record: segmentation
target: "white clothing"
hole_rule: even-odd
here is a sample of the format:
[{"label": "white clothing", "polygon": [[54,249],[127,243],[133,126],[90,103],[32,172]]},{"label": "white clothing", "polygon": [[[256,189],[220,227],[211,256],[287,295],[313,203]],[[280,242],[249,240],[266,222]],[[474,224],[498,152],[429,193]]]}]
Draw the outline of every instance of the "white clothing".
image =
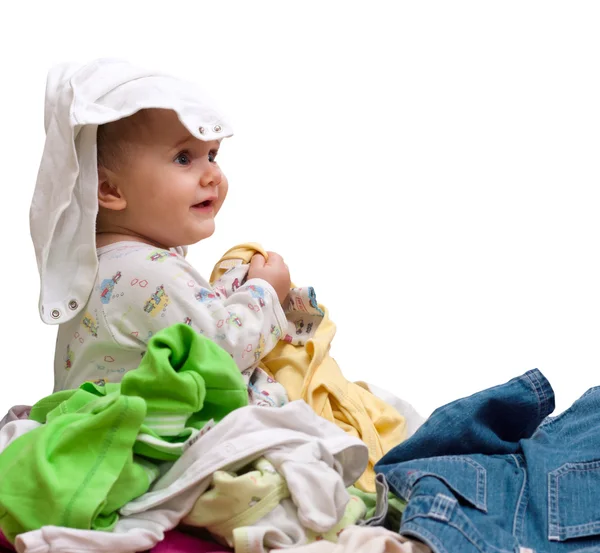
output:
[{"label": "white clothing", "polygon": [[431,553],[432,551],[428,546],[420,542],[405,537],[381,527],[361,527],[353,526],[344,530],[340,535],[338,542],[334,543],[324,540],[297,547],[286,549],[286,553],[404,553]]},{"label": "white clothing", "polygon": [[233,538],[235,553],[267,553],[274,550],[295,548],[300,545],[322,540],[338,540],[333,538],[352,524],[356,523],[365,513],[365,505],[359,498],[353,497],[348,505],[352,508],[352,512],[346,512],[347,522],[343,520],[329,528],[325,535],[312,531],[307,531],[299,520],[297,509],[292,500],[285,498],[273,509],[251,526],[239,527],[233,530]]},{"label": "white clothing", "polygon": [[[150,337],[158,331],[176,323],[185,323],[226,350],[232,357],[241,371],[251,367],[272,350],[288,323],[275,291],[269,283],[261,279],[252,279],[234,290],[226,289],[217,282],[213,288],[185,259],[180,251],[162,249],[138,242],[120,242],[98,249],[99,265],[91,295],[82,312],[69,321],[59,326],[54,365],[55,377],[54,391],[76,388],[85,381],[120,382],[125,373],[138,367]],[[247,372],[242,374],[249,383],[253,372]],[[273,386],[282,387],[277,383],[271,382]]]},{"label": "white clothing", "polygon": [[265,553],[272,549],[287,549],[295,545],[307,543],[306,531],[299,520],[296,508],[291,500],[285,498],[275,508],[252,526],[238,528],[233,531],[236,553]]},{"label": "white clothing", "polygon": [[[293,503],[317,532],[321,521],[335,520],[341,517],[349,497],[345,488],[357,480],[367,466],[368,448],[358,439],[348,435],[332,423],[317,416],[304,401],[294,401],[279,409],[265,409],[261,407],[249,406],[234,411],[189,447],[162,477],[154,485],[152,490],[124,506],[120,511],[122,515],[112,532],[105,532],[53,527],[46,527],[19,535],[14,545],[19,553],[88,553],[92,550],[98,553],[129,553],[150,549],[163,539],[164,532],[175,527],[192,508],[198,498],[209,486],[214,472],[218,470],[237,470],[257,458],[265,457],[287,478]],[[300,464],[306,464],[310,471],[300,469]]]},{"label": "white clothing", "polygon": [[404,417],[406,425],[406,439],[412,436],[416,431],[426,420],[409,402],[398,397],[390,392],[369,383],[357,382],[357,384],[367,388],[370,392],[393,407]]},{"label": "white clothing", "polygon": [[16,405],[11,407],[7,413],[0,422],[0,429],[9,422],[19,420],[24,420],[28,419],[31,410],[31,406],[25,405]]},{"label": "white clothing", "polygon": [[41,425],[36,421],[24,419],[18,419],[5,423],[0,429],[0,454],[16,439]]},{"label": "white clothing", "polygon": [[65,323],[81,313],[91,293],[98,266],[95,241],[95,226],[98,209],[96,136],[97,126],[124,118],[146,108],[163,108],[175,111],[181,122],[195,138],[205,141],[221,139],[232,135],[231,127],[215,107],[214,101],[195,85],[166,75],[134,66],[125,61],[113,59],[100,59],[82,66],[62,63],[49,71],[46,85],[45,116],[46,139],[30,212],[30,226],[41,282],[39,309],[42,320],[48,324]]}]

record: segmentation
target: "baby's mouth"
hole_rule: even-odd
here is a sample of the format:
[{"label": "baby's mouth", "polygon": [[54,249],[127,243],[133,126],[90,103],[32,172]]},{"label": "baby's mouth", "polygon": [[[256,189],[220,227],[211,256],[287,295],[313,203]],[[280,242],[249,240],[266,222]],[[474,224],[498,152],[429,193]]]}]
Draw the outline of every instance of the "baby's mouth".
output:
[{"label": "baby's mouth", "polygon": [[198,208],[204,208],[212,206],[213,202],[213,200],[206,200],[204,201],[194,205],[191,207]]}]

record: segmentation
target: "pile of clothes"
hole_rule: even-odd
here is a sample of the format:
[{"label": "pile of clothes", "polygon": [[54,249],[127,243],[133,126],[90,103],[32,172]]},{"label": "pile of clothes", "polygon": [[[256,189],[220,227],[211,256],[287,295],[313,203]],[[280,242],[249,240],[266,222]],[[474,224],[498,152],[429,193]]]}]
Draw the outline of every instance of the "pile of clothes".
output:
[{"label": "pile of clothes", "polygon": [[[0,529],[6,542],[20,551],[52,550],[125,552],[142,551],[177,541],[194,539],[241,551],[259,552],[325,541],[335,544],[344,529],[358,525],[376,510],[375,462],[407,436],[407,429],[422,422],[411,410],[408,423],[392,404],[401,400],[380,398],[364,383],[347,382],[328,350],[336,330],[325,307],[317,303],[313,288],[292,286],[285,309],[289,326],[276,347],[252,369],[282,385],[287,396],[285,402],[256,401],[252,375],[241,373],[227,352],[183,323],[159,331],[149,341],[138,368],[126,373],[120,382],[95,381],[45,397],[32,406],[13,407],[0,424]],[[243,283],[251,256],[264,250],[253,243],[230,249],[216,266],[210,281],[222,281],[224,275]]]},{"label": "pile of clothes", "polygon": [[[250,404],[252,389],[227,352],[183,323],[154,334],[138,368],[125,374],[120,383],[97,381],[52,394],[31,406],[15,406],[0,423],[0,551],[40,553],[226,552],[261,553],[280,548],[295,553],[443,553],[600,551],[600,387],[591,389],[568,410],[553,418],[554,391],[539,370],[532,370],[508,382],[440,407],[425,422],[404,402],[368,384],[347,382],[328,351],[335,329],[324,306],[316,303],[313,289],[293,288],[286,311],[292,333],[300,318],[313,325],[309,336],[282,342],[256,366],[284,386],[290,401],[276,408]],[[213,280],[232,267],[226,262],[216,267]],[[251,257],[251,251],[231,251],[232,259]]]}]

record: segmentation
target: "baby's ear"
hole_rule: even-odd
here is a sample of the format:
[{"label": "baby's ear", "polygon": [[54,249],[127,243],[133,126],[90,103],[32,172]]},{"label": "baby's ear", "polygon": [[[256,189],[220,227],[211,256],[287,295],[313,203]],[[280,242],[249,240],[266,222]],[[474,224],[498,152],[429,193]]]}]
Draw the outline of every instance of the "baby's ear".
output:
[{"label": "baby's ear", "polygon": [[120,211],[126,208],[127,203],[124,195],[116,182],[115,175],[109,170],[99,166],[98,171],[98,203],[100,207],[111,210]]}]

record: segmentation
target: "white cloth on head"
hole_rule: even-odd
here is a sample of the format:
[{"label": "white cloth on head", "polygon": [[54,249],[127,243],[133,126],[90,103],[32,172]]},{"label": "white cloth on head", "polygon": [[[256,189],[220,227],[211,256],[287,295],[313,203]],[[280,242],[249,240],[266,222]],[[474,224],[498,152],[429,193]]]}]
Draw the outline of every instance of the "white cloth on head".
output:
[{"label": "white cloth on head", "polygon": [[49,71],[46,87],[45,116],[46,139],[30,212],[30,229],[35,249],[41,284],[39,307],[42,320],[48,324],[66,323],[83,309],[91,292],[98,265],[95,243],[95,224],[98,211],[96,133],[98,125],[122,119],[142,109],[153,108],[169,109],[176,112],[181,122],[194,137],[206,141],[232,136],[231,127],[210,98],[196,85],[161,73],[144,69],[119,59],[99,59],[85,65],[60,64]]}]

